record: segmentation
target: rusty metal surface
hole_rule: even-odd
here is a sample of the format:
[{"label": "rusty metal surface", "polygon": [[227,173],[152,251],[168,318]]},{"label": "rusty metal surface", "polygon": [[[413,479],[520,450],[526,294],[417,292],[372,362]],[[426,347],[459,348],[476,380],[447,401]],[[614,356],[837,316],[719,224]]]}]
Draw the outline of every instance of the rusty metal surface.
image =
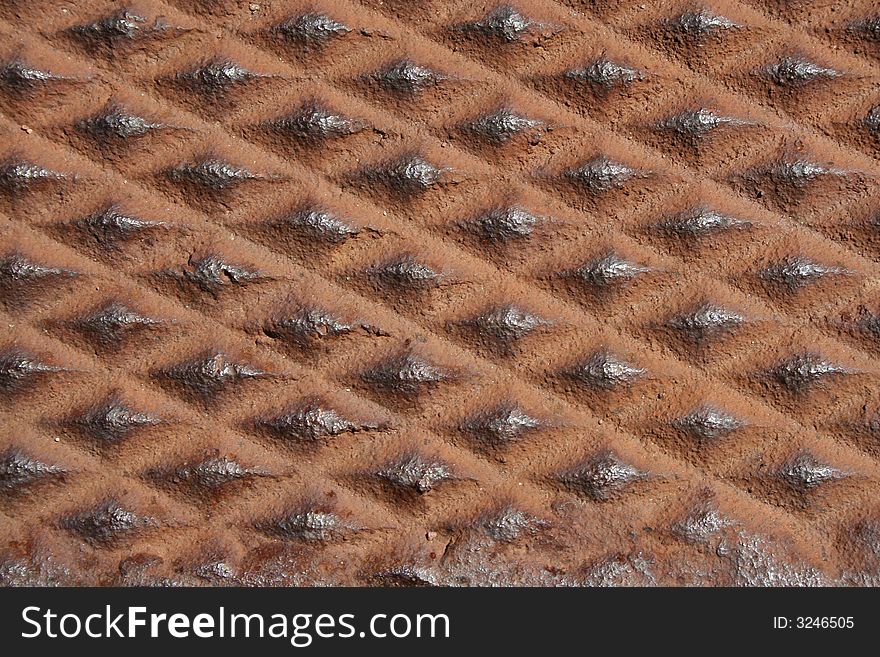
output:
[{"label": "rusty metal surface", "polygon": [[880,557],[880,368],[880,204],[880,20],[873,2],[624,2],[524,0],[513,5],[457,1],[240,2],[231,0],[36,3],[12,0],[0,6],[0,577],[4,584],[480,585],[874,585]]}]

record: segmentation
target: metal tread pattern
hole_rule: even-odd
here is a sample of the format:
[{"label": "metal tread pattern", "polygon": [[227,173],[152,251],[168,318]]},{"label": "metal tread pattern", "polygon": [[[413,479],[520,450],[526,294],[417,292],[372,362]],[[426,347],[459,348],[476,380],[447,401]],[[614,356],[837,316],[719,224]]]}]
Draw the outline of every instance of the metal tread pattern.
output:
[{"label": "metal tread pattern", "polygon": [[880,367],[880,205],[880,16],[870,2],[607,2],[578,0],[471,3],[444,1],[239,2],[232,0],[31,3],[13,0],[0,8],[0,318],[6,326],[0,341],[0,582],[8,585],[382,585],[386,586],[875,585],[880,571]]}]

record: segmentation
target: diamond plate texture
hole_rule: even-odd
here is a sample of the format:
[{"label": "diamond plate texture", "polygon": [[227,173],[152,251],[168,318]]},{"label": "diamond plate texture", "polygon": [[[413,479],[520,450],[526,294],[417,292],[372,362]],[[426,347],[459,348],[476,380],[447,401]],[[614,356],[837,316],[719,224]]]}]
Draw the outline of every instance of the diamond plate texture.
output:
[{"label": "diamond plate texture", "polygon": [[0,578],[4,585],[574,585],[875,585],[880,575],[880,292],[880,15],[875,4],[762,0],[686,2],[371,0],[240,2],[235,0],[7,1],[0,8]]}]

